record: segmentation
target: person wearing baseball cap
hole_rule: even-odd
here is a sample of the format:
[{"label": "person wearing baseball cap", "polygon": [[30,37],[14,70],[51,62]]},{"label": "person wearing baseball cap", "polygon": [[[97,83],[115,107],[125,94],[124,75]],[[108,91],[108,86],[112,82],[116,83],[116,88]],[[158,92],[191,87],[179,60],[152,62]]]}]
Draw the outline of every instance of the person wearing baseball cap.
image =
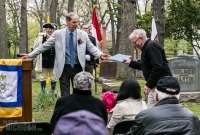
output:
[{"label": "person wearing baseball cap", "polygon": [[200,122],[198,117],[192,112],[183,106],[179,104],[179,102],[180,86],[178,81],[175,77],[169,76],[165,77],[163,77],[159,79],[157,84],[155,97],[156,103],[154,107],[147,109],[139,113],[136,117],[134,121],[135,123],[131,128],[129,133],[126,134],[131,135],[150,135],[148,134],[155,135],[167,135],[165,134],[172,135],[200,135]]},{"label": "person wearing baseball cap", "polygon": [[92,92],[91,90],[94,79],[92,75],[88,72],[83,71],[75,75],[73,82],[74,86],[73,93],[74,94],[66,95],[58,99],[56,103],[53,115],[50,122],[53,126],[54,128],[60,117],[66,114],[77,111],[82,110],[86,110],[91,112],[95,114],[99,117],[103,119],[104,121],[105,126],[106,126],[107,120],[107,116],[106,107],[104,103],[99,99],[92,96]]},{"label": "person wearing baseball cap", "polygon": [[[55,48],[54,46],[49,49],[45,51],[39,55],[37,57],[36,62],[35,71],[40,74],[40,79],[41,89],[43,94],[45,93],[46,83],[47,78],[50,77],[51,84],[51,88],[52,96],[55,97],[56,79],[57,81],[57,79],[53,73],[54,64],[55,56]],[[54,31],[57,27],[58,26],[54,23],[45,23],[43,26],[44,29],[45,27],[45,33],[40,33],[38,34],[38,38],[34,41],[34,45],[33,49],[37,48],[40,45],[47,41],[51,36]]]},{"label": "person wearing baseball cap", "polygon": [[109,135],[108,131],[103,120],[104,119],[102,119],[93,113],[90,112],[85,110],[79,110],[81,111],[77,111],[67,114],[63,115],[59,120],[56,125],[54,131],[53,135]]}]

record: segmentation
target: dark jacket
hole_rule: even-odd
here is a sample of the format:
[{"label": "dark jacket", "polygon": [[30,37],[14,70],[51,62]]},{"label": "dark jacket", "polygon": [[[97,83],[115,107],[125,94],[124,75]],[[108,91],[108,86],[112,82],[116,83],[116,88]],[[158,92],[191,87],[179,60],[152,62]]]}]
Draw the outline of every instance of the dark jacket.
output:
[{"label": "dark jacket", "polygon": [[141,50],[142,51],[141,58],[141,62],[139,63],[140,62],[131,61],[131,64],[130,62],[129,67],[131,67],[135,69],[142,70],[145,80],[147,81],[146,86],[150,88],[154,88],[156,86],[158,79],[164,76],[172,76],[170,69],[168,65],[168,60],[167,62],[165,52],[163,48],[163,47],[156,42],[152,41],[153,40],[148,39],[143,46]]},{"label": "dark jacket", "polygon": [[[94,56],[88,51],[86,51],[86,55],[90,55],[90,61],[85,60],[87,61],[85,62],[91,64],[89,65],[94,65],[95,64],[94,60]],[[89,38],[91,42],[92,42],[95,47],[96,45],[96,41],[95,37],[89,35]]]},{"label": "dark jacket", "polygon": [[75,111],[82,110],[86,110],[91,112],[101,117],[105,122],[106,125],[107,121],[107,116],[106,107],[104,103],[100,100],[92,96],[91,97],[91,92],[89,89],[88,91],[84,90],[74,90],[72,94],[64,96],[58,99],[56,103],[53,115],[50,122],[53,126],[54,127],[55,127],[57,122],[60,117],[64,115]]},{"label": "dark jacket", "polygon": [[176,98],[166,98],[158,103],[156,106],[149,109],[147,109],[139,113],[136,117],[134,121],[136,123],[131,127],[130,134],[131,135],[200,135],[200,123],[198,117],[193,113],[183,106],[181,106]]},{"label": "dark jacket", "polygon": [[[42,53],[42,68],[54,68],[55,54],[55,47],[53,47],[47,50]],[[46,38],[44,35],[43,40],[42,44],[43,43],[46,42]]]}]

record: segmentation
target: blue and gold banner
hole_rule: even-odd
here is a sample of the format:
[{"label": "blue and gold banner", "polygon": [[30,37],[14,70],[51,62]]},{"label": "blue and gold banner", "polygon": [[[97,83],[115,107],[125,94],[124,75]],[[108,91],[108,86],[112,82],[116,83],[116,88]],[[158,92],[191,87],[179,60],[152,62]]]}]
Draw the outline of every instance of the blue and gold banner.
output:
[{"label": "blue and gold banner", "polygon": [[21,117],[22,115],[22,59],[0,59],[0,117],[3,118]]}]

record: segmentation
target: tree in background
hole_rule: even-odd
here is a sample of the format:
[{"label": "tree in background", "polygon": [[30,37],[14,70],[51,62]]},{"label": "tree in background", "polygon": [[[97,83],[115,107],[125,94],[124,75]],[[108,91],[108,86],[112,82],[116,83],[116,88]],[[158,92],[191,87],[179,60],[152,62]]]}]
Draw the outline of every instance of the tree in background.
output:
[{"label": "tree in background", "polygon": [[[177,40],[183,39],[187,41],[194,47],[200,48],[199,43],[199,35],[198,31],[199,27],[199,6],[200,0],[167,0],[166,4],[167,9],[165,13],[165,36],[169,42],[169,38],[176,41]],[[107,42],[109,46],[113,51],[113,55],[121,52],[119,52],[121,48],[120,47],[122,38],[120,37],[125,37],[121,31],[122,16],[125,10],[121,7],[128,1],[114,0],[105,1],[97,0],[74,0],[74,6],[73,11],[79,14],[80,18],[80,24],[84,22],[91,22],[92,5],[95,4],[97,5],[97,14],[101,26],[104,21],[107,27]],[[58,6],[55,1],[49,0],[34,0],[28,2],[28,19],[30,24],[29,31],[28,30],[30,36],[28,40],[30,45],[32,46],[33,40],[37,37],[37,33],[40,26],[40,31],[43,31],[42,26],[46,21],[46,11],[50,10],[50,5],[57,5],[57,8],[53,8],[58,10],[54,12],[56,16],[56,22],[58,25],[58,29],[65,27],[65,17],[68,12],[69,1],[65,0],[58,0]],[[136,3],[136,7],[139,7],[137,11],[136,20],[136,24],[132,21],[131,25],[136,28],[144,28],[147,32],[147,36],[150,37],[151,33],[151,15],[152,17],[151,5],[154,5],[154,10],[156,2],[158,11],[160,10],[164,11],[164,6],[159,6],[164,4],[163,0],[158,1],[154,0],[144,0],[140,0],[140,3]],[[7,17],[8,15],[7,21],[11,28],[15,29],[16,36],[20,36],[19,32],[21,28],[21,24],[20,19],[21,14],[20,9],[21,5],[20,0],[6,0]],[[188,47],[188,51],[184,50],[183,52],[192,53],[191,47]],[[172,44],[174,45],[180,46],[180,42],[177,42]],[[49,1],[48,8],[46,6],[47,1]],[[129,52],[122,51],[125,54],[129,54]],[[18,44],[16,43],[14,48],[17,48]],[[136,1],[130,1],[130,3],[134,3]],[[163,30],[158,30],[158,33],[162,31]],[[129,40],[127,36],[125,40]],[[161,19],[159,21],[164,23]],[[144,3],[141,5],[141,1]],[[132,11],[127,12],[131,13]],[[34,33],[34,29],[36,29]]]},{"label": "tree in background", "polygon": [[141,15],[142,14],[137,14],[136,17],[136,27],[135,25],[136,29],[144,29],[146,31],[147,37],[150,37],[151,35],[151,30],[152,16],[152,11],[147,11],[145,14]]},{"label": "tree in background", "polygon": [[19,53],[28,53],[28,37],[27,22],[27,0],[21,0],[21,16],[20,21],[21,19],[20,35],[20,46]]},{"label": "tree in background", "polygon": [[[121,19],[121,24],[118,32],[120,33],[119,40],[119,53],[124,54],[130,55],[133,56],[133,54],[134,48],[132,47],[130,42],[128,38],[131,33],[135,28],[136,18],[135,19],[137,8],[136,10],[136,6],[137,0],[123,0],[125,1],[121,2],[122,9]],[[118,77],[121,78],[134,77],[132,76],[134,75],[129,73],[133,73],[132,69],[122,63],[118,63],[117,69]]]},{"label": "tree in background", "polygon": [[57,29],[61,29],[63,25],[63,27],[66,25],[61,23],[62,20],[65,21],[65,17],[63,17],[65,14],[65,10],[66,10],[68,5],[67,4],[66,0],[62,0],[61,2],[58,2],[57,13],[56,21],[57,23]]},{"label": "tree in background", "polygon": [[74,10],[74,6],[75,0],[68,0],[68,13],[71,12],[75,11]]},{"label": "tree in background", "polygon": [[[16,57],[16,53],[19,53],[17,49],[18,47],[19,49],[20,41],[19,43],[20,39],[18,32],[19,34],[20,24],[20,15],[21,15],[20,11],[20,7],[21,5],[20,0],[6,0],[6,5],[7,9],[6,7],[7,13],[6,11],[7,20],[7,24],[10,25],[6,27],[8,32],[10,33],[7,34],[8,44],[9,54],[10,58],[14,58]],[[14,53],[12,57],[11,53],[13,51],[9,49],[13,49]],[[15,37],[12,36],[15,35]],[[10,35],[11,37],[8,36]]]},{"label": "tree in background", "polygon": [[39,1],[39,2],[36,0],[34,0],[33,4],[31,5],[29,5],[29,10],[30,8],[29,12],[29,16],[38,22],[40,27],[40,32],[44,31],[43,30],[43,27],[42,27],[45,21],[46,24],[46,19],[47,13],[49,10],[49,0],[46,1],[46,4],[44,0]]},{"label": "tree in background", "polygon": [[6,31],[7,44],[9,56],[9,58],[15,58],[16,54],[15,51],[16,53],[16,46],[14,45],[19,45],[20,41],[18,33],[15,32],[15,26],[9,25],[7,22],[6,27],[7,33]]},{"label": "tree in background", "polygon": [[197,48],[198,49],[200,49],[199,41],[200,39],[200,31],[199,33],[200,25],[200,0],[168,0],[167,3],[166,23],[166,34],[165,32],[166,37],[171,38],[175,40],[179,40],[182,39],[188,41],[191,46],[192,47],[187,48],[187,53],[189,54],[193,54],[193,49],[195,50],[198,56],[199,56]]},{"label": "tree in background", "polygon": [[58,0],[53,0],[51,1],[50,12],[50,22],[53,23],[57,23],[56,20],[56,13],[58,5]]},{"label": "tree in background", "polygon": [[165,0],[153,0],[153,16],[154,16],[157,29],[158,36],[159,40],[159,42],[163,47],[164,45],[164,36],[165,30],[164,15],[165,9],[164,4],[165,6]]},{"label": "tree in background", "polygon": [[178,40],[171,39],[167,38],[169,39],[165,39],[165,46],[164,46],[166,54],[171,55],[174,57],[176,57],[178,53],[187,53],[188,47],[192,45],[188,44],[190,43],[184,40],[182,40],[176,39]]},{"label": "tree in background", "polygon": [[113,1],[109,0],[111,1],[107,1],[108,9],[109,10],[105,13],[109,14],[110,18],[111,32],[112,41],[111,39],[112,45],[112,50],[109,52],[112,52],[112,55],[114,55],[118,53],[119,51],[119,38],[117,38],[121,35],[120,34],[118,30],[119,26],[120,28],[121,20],[121,9],[122,9],[121,5],[121,1],[117,1],[119,2],[117,4],[116,0],[111,0]]},{"label": "tree in background", "polygon": [[6,39],[6,15],[5,4],[5,0],[1,0],[0,3],[0,42],[1,40],[0,45],[0,51],[1,49],[0,57],[1,59],[5,59],[8,58],[8,49]]}]

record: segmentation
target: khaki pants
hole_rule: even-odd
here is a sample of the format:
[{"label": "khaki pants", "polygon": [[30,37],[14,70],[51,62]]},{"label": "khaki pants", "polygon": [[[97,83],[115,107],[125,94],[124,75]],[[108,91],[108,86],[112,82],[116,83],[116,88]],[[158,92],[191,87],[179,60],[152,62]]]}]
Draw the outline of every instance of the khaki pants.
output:
[{"label": "khaki pants", "polygon": [[148,108],[150,108],[154,106],[156,104],[155,99],[155,88],[151,89],[148,95],[147,104]]},{"label": "khaki pants", "polygon": [[40,81],[46,81],[46,79],[48,78],[48,74],[49,72],[51,82],[56,82],[57,79],[53,73],[53,68],[42,68],[42,72],[40,74]]}]

